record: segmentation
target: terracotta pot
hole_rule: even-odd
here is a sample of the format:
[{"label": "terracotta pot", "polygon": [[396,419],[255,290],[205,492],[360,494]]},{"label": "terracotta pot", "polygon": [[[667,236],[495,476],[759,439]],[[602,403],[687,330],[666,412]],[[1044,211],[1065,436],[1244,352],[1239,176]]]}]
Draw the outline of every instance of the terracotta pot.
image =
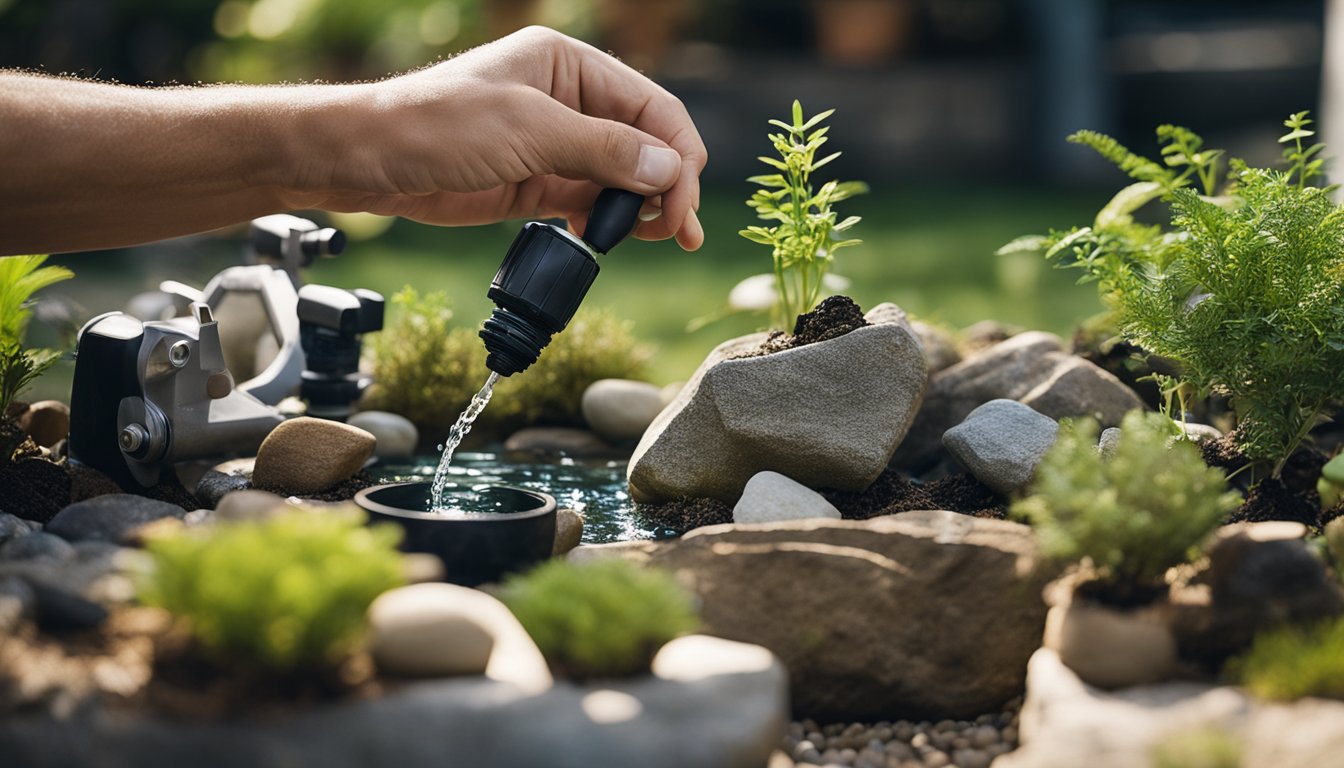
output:
[{"label": "terracotta pot", "polygon": [[1098,687],[1112,689],[1159,682],[1169,679],[1175,671],[1177,663],[1177,641],[1168,621],[1169,606],[1164,598],[1149,604],[1133,607],[1118,608],[1070,593],[1067,598],[1051,607],[1046,618],[1044,646],[1056,652],[1062,661],[1084,681]]}]

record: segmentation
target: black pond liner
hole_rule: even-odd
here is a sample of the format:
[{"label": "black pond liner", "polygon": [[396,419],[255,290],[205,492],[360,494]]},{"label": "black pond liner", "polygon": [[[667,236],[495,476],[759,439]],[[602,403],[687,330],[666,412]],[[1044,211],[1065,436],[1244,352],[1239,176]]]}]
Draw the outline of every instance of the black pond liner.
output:
[{"label": "black pond liner", "polygon": [[491,486],[478,492],[505,511],[470,513],[427,513],[431,483],[421,481],[376,486],[357,492],[354,502],[370,514],[371,522],[384,521],[399,524],[406,534],[400,548],[404,551],[437,555],[444,564],[446,581],[466,586],[498,581],[506,575],[526,570],[550,557],[554,547],[556,500],[548,494],[505,486]]}]

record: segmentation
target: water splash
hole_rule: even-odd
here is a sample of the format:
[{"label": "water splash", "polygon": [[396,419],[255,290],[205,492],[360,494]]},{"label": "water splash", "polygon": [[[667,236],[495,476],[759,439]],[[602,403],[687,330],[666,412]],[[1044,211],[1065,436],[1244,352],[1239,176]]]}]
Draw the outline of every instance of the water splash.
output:
[{"label": "water splash", "polygon": [[456,421],[444,443],[442,455],[431,486],[430,505],[429,511],[443,513],[456,511],[455,507],[450,507],[444,497],[449,483],[449,470],[455,450],[470,431],[474,422],[488,404],[493,392],[493,388],[499,377],[499,373],[491,372],[485,383]]}]

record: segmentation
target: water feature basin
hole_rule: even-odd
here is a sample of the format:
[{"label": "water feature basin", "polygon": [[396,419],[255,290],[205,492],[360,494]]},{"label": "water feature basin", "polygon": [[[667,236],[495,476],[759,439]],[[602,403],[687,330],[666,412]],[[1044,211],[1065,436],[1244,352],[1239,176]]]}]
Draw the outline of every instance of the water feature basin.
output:
[{"label": "water feature basin", "polygon": [[486,510],[466,512],[428,512],[432,484],[427,481],[412,481],[370,487],[355,494],[355,503],[368,512],[373,522],[384,521],[398,524],[406,532],[401,547],[404,551],[434,554],[444,563],[446,581],[468,586],[497,581],[508,574],[525,570],[549,557],[554,543],[556,500],[546,493],[498,485],[460,489],[454,493],[470,497],[472,509]]}]

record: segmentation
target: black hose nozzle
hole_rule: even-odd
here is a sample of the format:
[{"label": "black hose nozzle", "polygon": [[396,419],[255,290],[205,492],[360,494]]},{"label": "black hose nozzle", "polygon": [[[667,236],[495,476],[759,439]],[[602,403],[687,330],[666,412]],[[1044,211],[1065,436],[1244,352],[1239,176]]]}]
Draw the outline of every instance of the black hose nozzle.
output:
[{"label": "black hose nozzle", "polygon": [[634,229],[643,197],[635,193],[616,189],[604,189],[599,195],[591,212],[583,241],[558,227],[540,222],[528,222],[513,241],[488,291],[488,296],[497,306],[480,333],[487,349],[487,367],[505,377],[521,372],[535,362],[554,334],[564,329],[573,316],[599,271],[595,253],[607,253]]}]

